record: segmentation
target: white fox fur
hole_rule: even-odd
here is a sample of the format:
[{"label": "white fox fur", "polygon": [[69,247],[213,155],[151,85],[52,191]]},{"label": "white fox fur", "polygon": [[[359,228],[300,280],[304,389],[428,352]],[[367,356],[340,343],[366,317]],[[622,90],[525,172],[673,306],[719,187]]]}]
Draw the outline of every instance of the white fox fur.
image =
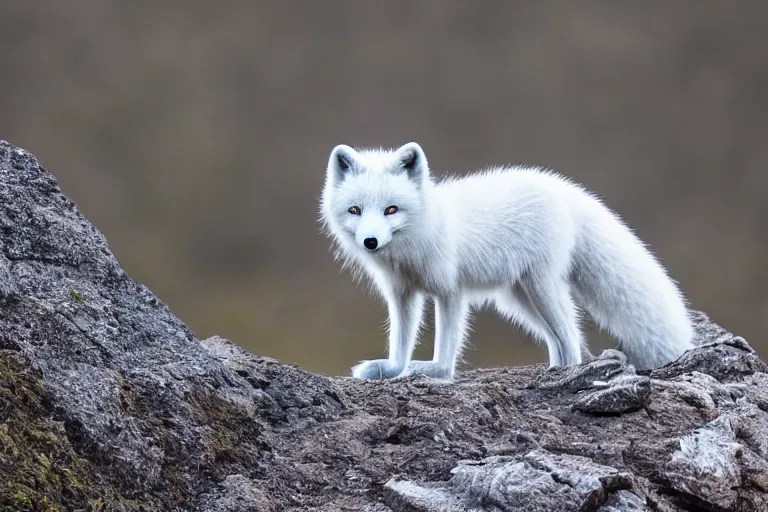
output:
[{"label": "white fox fur", "polygon": [[[579,308],[588,312],[597,324],[619,340],[620,347],[638,369],[649,369],[672,361],[692,346],[692,327],[684,297],[656,259],[619,217],[583,188],[548,170],[518,167],[496,168],[466,176],[435,181],[430,175],[427,160],[421,147],[413,142],[394,150],[357,150],[342,144],[331,151],[321,203],[321,221],[338,246],[337,257],[370,277],[389,307],[389,359],[363,361],[351,370],[356,378],[385,379],[416,373],[451,380],[464,343],[471,306],[494,304],[499,313],[547,344],[550,366],[581,364],[583,352],[589,356],[579,326]],[[411,361],[426,297],[435,301],[435,344],[433,361]]]}]

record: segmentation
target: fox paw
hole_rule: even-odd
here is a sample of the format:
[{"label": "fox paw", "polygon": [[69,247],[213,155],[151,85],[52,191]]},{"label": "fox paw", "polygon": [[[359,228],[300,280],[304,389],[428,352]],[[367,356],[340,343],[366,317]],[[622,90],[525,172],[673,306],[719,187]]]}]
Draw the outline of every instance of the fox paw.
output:
[{"label": "fox paw", "polygon": [[402,373],[403,368],[393,364],[388,360],[384,359],[364,361],[352,368],[352,376],[359,379],[376,380],[392,379],[398,376]]},{"label": "fox paw", "polygon": [[432,361],[411,361],[404,373],[406,375],[424,375],[431,378],[443,380],[453,380],[453,372],[452,368],[448,368]]}]

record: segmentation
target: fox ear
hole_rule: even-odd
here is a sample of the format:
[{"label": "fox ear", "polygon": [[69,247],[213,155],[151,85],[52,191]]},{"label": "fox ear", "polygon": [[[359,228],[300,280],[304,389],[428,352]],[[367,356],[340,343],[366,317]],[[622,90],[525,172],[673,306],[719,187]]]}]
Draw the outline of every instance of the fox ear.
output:
[{"label": "fox ear", "polygon": [[429,171],[427,159],[420,145],[415,142],[410,142],[397,150],[396,157],[398,168],[405,171],[410,179],[418,183],[423,182],[428,176]]},{"label": "fox ear", "polygon": [[340,144],[333,149],[330,155],[327,171],[329,177],[333,179],[335,183],[341,183],[349,174],[357,171],[357,152],[348,145]]}]

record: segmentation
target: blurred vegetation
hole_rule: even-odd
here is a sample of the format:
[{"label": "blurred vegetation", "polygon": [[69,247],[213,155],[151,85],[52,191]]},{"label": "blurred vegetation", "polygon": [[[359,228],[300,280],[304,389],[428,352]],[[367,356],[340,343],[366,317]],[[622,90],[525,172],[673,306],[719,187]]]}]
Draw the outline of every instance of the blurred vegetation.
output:
[{"label": "blurred vegetation", "polygon": [[[414,139],[423,145],[434,170],[458,172],[496,164],[525,163],[550,166],[589,186],[620,212],[665,263],[696,309],[702,309],[768,356],[768,244],[767,106],[768,62],[765,58],[766,2],[524,2],[438,0],[375,2],[196,1],[128,2],[30,0],[3,3],[0,19],[0,137],[31,151],[56,174],[63,189],[107,237],[126,271],[157,293],[201,337],[220,333],[253,351],[320,372],[344,375],[357,360],[383,354],[385,309],[338,270],[317,222],[317,205],[328,153],[335,144],[395,146]],[[468,360],[477,365],[513,365],[545,360],[546,352],[489,313],[478,316]],[[431,342],[418,349],[428,356]]]}]

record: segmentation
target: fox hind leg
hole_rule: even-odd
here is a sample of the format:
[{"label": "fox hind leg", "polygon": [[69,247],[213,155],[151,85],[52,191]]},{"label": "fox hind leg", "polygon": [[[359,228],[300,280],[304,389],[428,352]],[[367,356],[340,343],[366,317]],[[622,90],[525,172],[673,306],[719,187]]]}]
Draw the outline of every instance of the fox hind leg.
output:
[{"label": "fox hind leg", "polygon": [[534,307],[520,284],[516,283],[509,290],[498,294],[495,298],[495,305],[500,315],[517,324],[537,340],[546,344],[550,366],[560,366],[562,362],[560,344],[550,342],[552,335],[545,321]]},{"label": "fox hind leg", "polygon": [[[540,278],[527,276],[521,279],[520,285],[531,308],[536,314],[546,335],[545,339],[548,345],[550,353],[550,367],[562,365],[573,365],[582,363],[583,339],[582,334],[578,326],[578,313],[575,305],[571,297],[567,281],[561,277],[555,278],[550,277]],[[553,359],[553,353],[559,354],[559,359]]]}]

